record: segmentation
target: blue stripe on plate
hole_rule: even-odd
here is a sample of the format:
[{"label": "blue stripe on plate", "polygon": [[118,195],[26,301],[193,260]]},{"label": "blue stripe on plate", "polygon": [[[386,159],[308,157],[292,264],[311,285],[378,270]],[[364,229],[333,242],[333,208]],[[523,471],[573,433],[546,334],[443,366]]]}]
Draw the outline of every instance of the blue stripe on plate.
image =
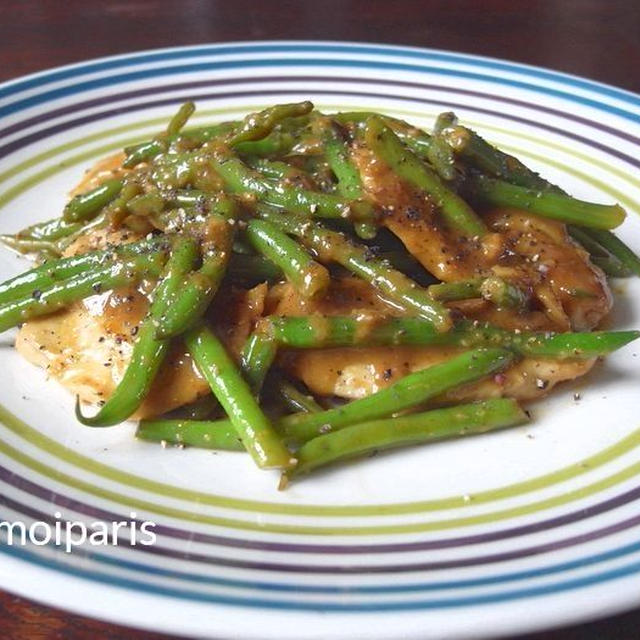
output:
[{"label": "blue stripe on plate", "polygon": [[10,96],[27,89],[85,74],[111,70],[134,65],[159,62],[201,56],[245,55],[255,53],[341,53],[350,54],[392,56],[399,55],[420,60],[459,63],[471,66],[517,73],[531,77],[563,83],[568,86],[594,91],[633,105],[640,105],[640,96],[631,92],[598,82],[556,71],[487,57],[436,50],[384,45],[376,45],[352,43],[335,43],[329,42],[312,44],[284,42],[280,43],[269,42],[249,44],[182,47],[166,51],[156,51],[137,53],[85,63],[47,72],[42,72],[28,78],[9,83],[0,89],[0,97]]},{"label": "blue stripe on plate", "polygon": [[461,597],[399,601],[359,603],[327,603],[292,601],[277,601],[252,597],[241,597],[197,592],[192,590],[151,584],[128,578],[70,566],[62,566],[59,560],[40,557],[24,547],[1,545],[0,552],[47,569],[100,583],[146,593],[177,598],[188,601],[247,607],[285,610],[358,613],[445,609],[499,603],[560,593],[612,581],[640,573],[640,560],[621,567],[576,578],[539,586],[479,595]]},{"label": "blue stripe on plate", "polygon": [[48,101],[77,94],[81,92],[154,77],[219,70],[232,70],[242,68],[297,67],[306,67],[323,66],[327,68],[363,68],[379,70],[416,72],[489,82],[502,86],[510,86],[560,98],[605,112],[640,124],[640,114],[565,91],[539,86],[526,82],[466,71],[454,71],[444,68],[390,62],[319,59],[304,60],[281,59],[238,61],[214,61],[207,63],[188,64],[178,67],[152,68],[99,78],[43,92],[8,104],[0,109],[0,117],[12,114]]}]

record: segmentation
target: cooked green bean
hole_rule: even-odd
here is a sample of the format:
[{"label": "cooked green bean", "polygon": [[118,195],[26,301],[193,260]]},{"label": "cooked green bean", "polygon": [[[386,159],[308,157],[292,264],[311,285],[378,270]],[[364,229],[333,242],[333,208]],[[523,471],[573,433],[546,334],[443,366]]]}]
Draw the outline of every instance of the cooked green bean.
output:
[{"label": "cooked green bean", "polygon": [[166,137],[168,136],[157,137],[151,140],[125,148],[126,157],[123,163],[123,167],[128,168],[132,168],[141,163],[152,160],[154,157],[167,151],[168,147],[173,143],[179,140],[189,141],[193,145],[198,146],[219,136],[229,134],[235,127],[237,123],[229,122],[225,122],[209,127],[203,127],[186,130],[175,136]]},{"label": "cooked green bean", "polygon": [[29,296],[7,302],[0,306],[0,332],[8,329],[34,317],[50,314],[74,302],[99,292],[136,283],[146,277],[158,275],[167,256],[161,251],[149,254],[143,254],[81,273],[41,289],[33,288]]},{"label": "cooked green bean", "polygon": [[245,378],[254,392],[259,394],[265,378],[277,354],[277,344],[271,336],[260,332],[254,332],[248,338],[243,347],[241,354],[241,368]]},{"label": "cooked green bean", "polygon": [[450,181],[454,179],[456,175],[455,168],[455,159],[453,151],[445,139],[443,133],[457,123],[456,115],[451,112],[440,113],[437,117],[427,154],[427,158],[440,177],[444,180]]},{"label": "cooked green bean", "polygon": [[137,410],[149,391],[159,369],[168,351],[170,343],[168,339],[159,339],[155,336],[157,319],[164,313],[172,294],[179,285],[185,272],[191,269],[197,256],[197,246],[191,238],[184,238],[177,241],[164,270],[162,278],[154,292],[154,297],[147,316],[139,328],[129,364],[120,382],[108,400],[93,417],[87,417],[82,414],[79,397],[76,403],[76,419],[86,426],[97,427],[105,427],[117,424],[127,419]]},{"label": "cooked green bean", "polygon": [[[327,125],[324,131],[324,142],[325,152],[329,166],[337,180],[337,190],[343,197],[353,200],[362,199],[364,195],[360,173],[351,161],[348,146],[333,125]],[[371,239],[377,235],[377,225],[372,222],[355,222],[356,233],[362,238]]]},{"label": "cooked green bean", "polygon": [[59,256],[60,254],[59,250],[55,243],[47,240],[43,240],[27,238],[22,238],[17,236],[1,234],[0,237],[0,241],[8,247],[22,254],[33,253],[37,253],[43,251],[47,251]]},{"label": "cooked green bean", "polygon": [[248,158],[246,164],[251,168],[257,171],[265,177],[271,179],[292,181],[311,180],[311,178],[306,172],[299,168],[282,161],[268,160],[258,157]]},{"label": "cooked green bean", "polygon": [[137,194],[129,200],[126,204],[129,213],[145,216],[158,214],[164,209],[166,202],[158,190],[153,190],[142,194]]},{"label": "cooked green bean", "polygon": [[506,350],[490,348],[480,348],[458,355],[449,360],[409,374],[388,387],[343,406],[318,413],[297,414],[283,417],[277,425],[290,441],[299,443],[308,441],[320,434],[340,429],[346,426],[370,420],[391,416],[401,411],[419,406],[436,396],[467,383],[475,381],[507,367],[514,359],[514,355]]},{"label": "cooked green bean", "polygon": [[513,399],[493,399],[481,402],[434,410],[428,412],[396,417],[392,420],[378,420],[365,422],[348,427],[339,431],[319,436],[302,445],[296,454],[299,461],[297,466],[286,473],[286,477],[293,478],[310,472],[318,467],[381,450],[455,437],[484,433],[494,430],[522,424],[529,420],[526,414]]},{"label": "cooked green bean", "polygon": [[305,245],[315,251],[320,261],[337,262],[357,276],[370,283],[387,299],[404,309],[417,314],[433,323],[439,331],[445,331],[452,326],[448,311],[438,302],[429,296],[427,291],[415,283],[402,273],[393,269],[390,265],[372,255],[365,247],[352,244],[343,234],[333,231],[302,217],[291,214],[284,215],[276,210],[262,206],[256,208],[258,215],[286,231],[300,238]]},{"label": "cooked green bean", "polygon": [[173,294],[169,304],[156,323],[156,335],[160,338],[168,338],[178,335],[196,324],[209,306],[223,279],[230,255],[230,233],[227,240],[217,247],[212,247],[208,249],[200,269],[188,275],[180,284],[180,289]]},{"label": "cooked green bean", "polygon": [[[120,228],[125,220],[133,213],[129,208],[129,204],[143,192],[142,186],[136,182],[130,182],[124,181],[123,186],[118,196],[109,203],[103,210],[101,215],[104,215],[104,223],[113,229]],[[143,202],[146,196],[142,196]]]},{"label": "cooked green bean", "polygon": [[[588,232],[589,230],[569,225],[568,230],[571,237],[579,243],[590,255],[591,262],[599,266],[604,271],[606,275],[613,277],[628,277],[632,275],[632,271],[624,265],[618,258],[613,255],[604,247]],[[610,234],[612,232],[602,232]]]},{"label": "cooked green bean", "polygon": [[171,119],[167,127],[166,133],[168,137],[177,136],[186,124],[195,111],[195,104],[190,101],[183,104]]},{"label": "cooked green bean", "polygon": [[429,294],[435,299],[443,302],[464,300],[482,297],[481,288],[483,278],[474,278],[474,279],[454,281],[435,284],[428,287]]},{"label": "cooked green bean", "polygon": [[413,186],[427,193],[433,200],[440,210],[448,225],[456,232],[467,237],[483,236],[486,232],[486,227],[482,221],[462,198],[445,186],[437,175],[429,169],[415,154],[405,147],[391,129],[387,127],[381,119],[374,116],[368,119],[365,128],[365,141],[378,159],[388,165],[395,174]]},{"label": "cooked green bean", "polygon": [[[283,417],[275,425],[277,430],[292,444],[301,444],[323,434],[366,421],[391,416],[402,410],[420,406],[430,399],[444,392],[470,382],[474,381],[508,366],[513,359],[513,354],[501,349],[477,349],[454,357],[450,360],[413,373],[386,388],[366,397],[337,408],[316,412],[299,413]],[[224,430],[230,423],[225,420],[213,422],[210,428]],[[396,418],[387,422],[393,424]]]},{"label": "cooked green bean", "polygon": [[515,285],[501,278],[495,276],[491,276],[483,280],[480,287],[480,291],[483,298],[493,303],[496,307],[501,308],[520,310],[524,310],[528,306],[530,299],[526,292]]},{"label": "cooked green bean", "polygon": [[0,306],[25,297],[31,297],[34,291],[42,291],[70,278],[89,270],[112,264],[114,261],[153,251],[167,249],[171,246],[166,237],[161,239],[146,239],[136,243],[122,245],[117,248],[91,252],[66,258],[59,259],[34,268],[0,284]]},{"label": "cooked green bean", "polygon": [[248,167],[229,151],[220,148],[210,160],[212,166],[233,193],[248,193],[253,195],[259,200],[295,212],[323,218],[362,220],[374,220],[376,213],[372,204],[365,200],[351,201],[333,194],[307,190],[284,183],[274,183]]},{"label": "cooked green bean", "polygon": [[163,415],[160,419],[175,420],[193,420],[197,421],[204,420],[210,420],[214,414],[218,414],[223,410],[214,395],[210,393],[209,394],[199,397],[191,403],[178,407]]},{"label": "cooked green bean", "polygon": [[244,156],[263,157],[271,157],[284,155],[290,152],[294,146],[296,141],[295,137],[291,133],[284,131],[274,131],[263,139],[243,142],[234,145],[234,151],[239,154]]},{"label": "cooked green bean", "polygon": [[283,277],[281,269],[267,259],[262,256],[256,255],[249,255],[234,253],[231,257],[228,268],[228,274],[232,281],[247,288],[250,288],[262,282],[275,282]]},{"label": "cooked green bean", "polygon": [[626,214],[625,210],[618,204],[612,205],[598,204],[579,200],[563,194],[545,190],[534,190],[479,175],[468,178],[467,187],[471,195],[487,205],[499,207],[516,207],[546,217],[570,224],[597,229],[611,229],[617,227],[624,221]]},{"label": "cooked green bean", "polygon": [[316,401],[313,396],[304,393],[291,383],[284,379],[280,379],[277,384],[279,392],[288,408],[294,412],[315,413],[323,411],[323,409]]},{"label": "cooked green bean", "polygon": [[67,222],[62,218],[57,218],[41,223],[37,223],[22,230],[16,234],[16,238],[33,239],[38,240],[55,241],[68,236],[82,227],[82,223],[71,223]]},{"label": "cooked green bean", "polygon": [[185,446],[191,446],[208,449],[235,451],[246,451],[236,431],[228,421],[217,422],[194,420],[166,419],[140,420],[135,436],[141,440]]},{"label": "cooked green bean", "polygon": [[640,259],[625,243],[612,233],[601,229],[586,229],[587,234],[596,241],[621,263],[622,266],[638,276],[640,276]]},{"label": "cooked green bean", "polygon": [[258,251],[280,268],[286,277],[303,297],[309,299],[324,294],[330,283],[330,276],[328,270],[311,258],[307,251],[277,227],[264,220],[251,220],[246,230],[246,236],[254,247]]},{"label": "cooked green bean", "polygon": [[104,182],[97,187],[85,193],[77,195],[70,200],[64,208],[63,219],[65,222],[70,223],[89,220],[103,208],[117,197],[123,187],[123,180],[112,179]]},{"label": "cooked green bean", "polygon": [[442,132],[442,136],[456,154],[460,155],[465,161],[491,176],[522,187],[538,190],[559,190],[549,183],[527,167],[515,157],[503,152],[487,142],[475,132],[463,126],[455,125]]},{"label": "cooked green bean", "polygon": [[313,108],[313,104],[308,101],[298,103],[282,104],[273,106],[265,109],[261,112],[249,114],[243,121],[228,143],[233,146],[244,142],[258,140],[264,138],[271,133],[275,126],[283,120],[288,118],[306,115],[311,112]]},{"label": "cooked green bean", "polygon": [[403,143],[422,159],[428,159],[430,149],[432,142],[432,136],[420,129],[402,120],[387,115],[364,111],[362,112],[345,112],[333,114],[332,118],[341,124],[346,125],[351,124],[360,127],[364,127],[368,119],[373,116],[381,118],[385,124],[397,135]]},{"label": "cooked green bean", "polygon": [[296,464],[296,460],[286,448],[254,398],[250,389],[223,346],[213,333],[204,326],[188,331],[185,335],[185,342],[198,368],[209,384],[214,394],[226,411],[244,446],[259,467],[287,469]]},{"label": "cooked green bean", "polygon": [[492,346],[510,349],[524,356],[535,356],[553,358],[590,358],[605,355],[640,337],[640,331],[606,331],[563,333],[554,334],[549,332],[513,332],[488,325],[464,320],[459,322],[453,330],[439,334],[431,323],[420,318],[404,317],[400,318],[380,317],[326,316],[314,315],[310,316],[268,316],[260,321],[260,331],[273,336],[277,343],[285,347],[301,349],[359,346],[415,345],[449,345],[467,348],[483,346]]}]

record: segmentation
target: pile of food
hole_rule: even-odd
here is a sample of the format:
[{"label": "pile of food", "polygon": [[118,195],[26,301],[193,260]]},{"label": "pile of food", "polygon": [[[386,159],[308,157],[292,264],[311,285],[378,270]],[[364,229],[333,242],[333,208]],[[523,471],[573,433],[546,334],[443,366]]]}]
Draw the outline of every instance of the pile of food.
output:
[{"label": "pile of food", "polygon": [[[260,467],[282,469],[283,482],[329,463],[387,448],[482,432],[522,423],[528,417],[518,404],[546,395],[556,384],[586,374],[598,359],[640,336],[640,331],[595,331],[613,306],[607,278],[640,275],[640,259],[610,231],[625,220],[622,207],[577,201],[458,122],[453,113],[440,114],[431,134],[388,116],[365,112],[323,114],[303,102],[273,106],[239,121],[185,129],[195,105],[184,104],[163,133],[99,163],[86,176],[60,216],[1,239],[9,246],[38,260],[37,267],[0,285],[0,330],[21,325],[15,344],[22,355],[44,368],[77,395],[77,420],[93,428],[114,425],[131,418],[141,419],[136,435],[146,440],[228,450],[246,450]],[[80,402],[97,403],[97,413],[87,417]]]}]

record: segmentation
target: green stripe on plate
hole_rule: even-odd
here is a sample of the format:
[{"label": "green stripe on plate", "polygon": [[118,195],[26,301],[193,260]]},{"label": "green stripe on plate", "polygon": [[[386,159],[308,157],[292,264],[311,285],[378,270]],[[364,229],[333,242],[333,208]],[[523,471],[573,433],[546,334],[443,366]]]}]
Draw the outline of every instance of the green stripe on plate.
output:
[{"label": "green stripe on plate", "polygon": [[[19,419],[4,407],[0,405],[0,422],[11,431],[31,444],[58,459],[108,480],[154,493],[165,497],[213,506],[262,513],[313,516],[374,516],[424,513],[470,506],[469,496],[456,496],[433,500],[388,504],[334,506],[330,505],[283,504],[235,498],[181,488],[116,469],[75,452],[48,437]],[[618,442],[591,456],[548,474],[503,487],[472,494],[471,505],[485,504],[547,488],[579,476],[608,463],[640,446],[640,428]],[[556,504],[563,504],[568,501],[563,496],[575,495],[575,499],[586,497],[591,494],[581,489],[536,504],[542,509],[555,505],[554,500],[561,500]],[[76,487],[80,481],[51,469],[56,476],[44,475]],[[516,516],[533,512],[529,504],[502,512]],[[163,514],[163,506],[145,502],[145,507]],[[601,490],[601,481],[594,484],[592,493]],[[82,482],[84,490],[90,489],[90,494],[96,487]],[[185,519],[193,520],[198,514],[192,514]],[[377,531],[377,527],[371,527],[367,532]],[[119,496],[118,503],[125,497]],[[16,457],[17,461],[25,463]]]}]

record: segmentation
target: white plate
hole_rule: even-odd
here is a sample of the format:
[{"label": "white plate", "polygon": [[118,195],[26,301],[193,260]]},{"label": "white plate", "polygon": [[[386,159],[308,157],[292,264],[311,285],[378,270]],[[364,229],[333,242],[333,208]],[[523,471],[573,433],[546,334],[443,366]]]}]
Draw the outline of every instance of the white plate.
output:
[{"label": "white plate", "polygon": [[[613,355],[579,387],[583,399],[574,401],[575,387],[565,386],[534,407],[534,420],[527,426],[476,438],[394,453],[324,473],[277,493],[275,474],[256,471],[247,456],[162,448],[133,441],[133,424],[104,430],[85,429],[74,421],[71,396],[15,354],[8,335],[2,337],[0,474],[2,522],[71,520],[86,522],[129,520],[132,516],[155,523],[156,545],[80,546],[69,553],[52,545],[0,545],[0,587],[60,607],[122,623],[176,633],[235,638],[431,638],[496,636],[606,615],[640,604],[640,516],[639,344],[632,344]],[[153,51],[88,62],[31,76],[0,86],[0,180],[1,232],[8,232],[59,214],[69,190],[94,159],[159,130],[181,101],[194,98],[199,108],[195,122],[228,119],[275,102],[311,98],[322,110],[377,109],[429,127],[438,111],[454,109],[462,120],[580,198],[622,202],[631,214],[619,233],[640,251],[640,96],[582,79],[502,61],[444,52],[372,45],[279,42],[234,44]],[[619,285],[614,324],[618,328],[640,327],[640,288],[637,278]],[[3,279],[27,266],[7,251],[1,251],[0,270]]]}]

